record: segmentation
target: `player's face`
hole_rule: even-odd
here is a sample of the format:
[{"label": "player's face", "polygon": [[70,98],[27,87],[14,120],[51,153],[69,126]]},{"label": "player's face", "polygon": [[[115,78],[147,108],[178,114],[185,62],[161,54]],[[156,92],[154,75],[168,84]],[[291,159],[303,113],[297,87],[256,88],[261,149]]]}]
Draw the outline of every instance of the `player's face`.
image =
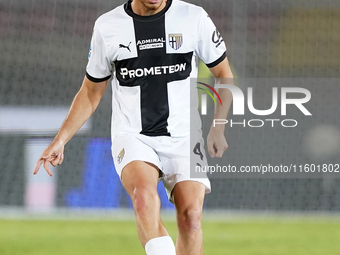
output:
[{"label": "player's face", "polygon": [[133,10],[138,14],[143,15],[150,15],[155,14],[159,12],[164,8],[166,4],[166,0],[134,0],[132,3]]}]

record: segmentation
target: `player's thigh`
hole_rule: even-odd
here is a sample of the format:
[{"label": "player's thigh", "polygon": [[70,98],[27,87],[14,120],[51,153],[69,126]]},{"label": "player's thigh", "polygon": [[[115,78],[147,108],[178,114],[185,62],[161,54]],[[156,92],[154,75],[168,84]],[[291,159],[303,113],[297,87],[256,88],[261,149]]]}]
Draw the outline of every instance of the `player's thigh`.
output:
[{"label": "player's thigh", "polygon": [[[122,173],[126,166],[130,163],[134,161],[148,162],[154,165],[158,168],[160,168],[161,164],[158,156],[154,149],[144,141],[145,137],[141,136],[135,136],[123,134],[118,136],[113,139],[112,144],[112,155],[114,162],[115,168],[117,173],[122,180]],[[132,164],[129,168],[139,166],[139,165]],[[143,169],[147,167],[141,164]]]},{"label": "player's thigh", "polygon": [[[189,136],[184,138],[172,139],[165,140],[163,144],[170,145],[165,147],[161,147],[160,156],[163,168],[162,170],[164,174],[163,178],[163,182],[169,197],[170,202],[174,203],[174,191],[176,186],[177,196],[182,196],[181,193],[185,193],[187,189],[189,193],[201,192],[202,186],[205,193],[198,198],[199,202],[203,196],[211,191],[211,185],[209,180],[205,173],[200,174],[197,176],[191,176],[196,173],[192,172],[191,166],[199,164],[203,166],[208,164],[207,163],[204,150],[202,146],[203,157],[195,155],[192,155],[196,145],[191,145],[191,140]],[[186,203],[193,202],[189,198]],[[185,197],[177,198],[184,201]],[[199,138],[202,143],[203,146],[203,139]]]},{"label": "player's thigh", "polygon": [[200,215],[202,211],[203,207],[204,200],[206,192],[206,186],[202,183],[197,181],[187,180],[188,181],[183,181],[176,184],[172,192],[173,198],[177,213],[181,214],[186,213],[192,213],[196,215]]},{"label": "player's thigh", "polygon": [[151,146],[145,143],[143,135],[139,137],[128,135],[119,135],[112,142],[112,154],[117,174],[119,175],[123,185],[129,194],[132,195],[132,193],[136,188],[140,189],[144,187],[156,188],[158,179],[159,173],[158,169],[161,165],[158,156]]},{"label": "player's thigh", "polygon": [[124,187],[130,196],[134,196],[136,192],[143,192],[147,191],[149,193],[153,193],[157,192],[157,187],[159,175],[159,171],[157,166],[156,166],[151,163],[137,160],[129,163],[123,168],[121,176],[121,180]]}]

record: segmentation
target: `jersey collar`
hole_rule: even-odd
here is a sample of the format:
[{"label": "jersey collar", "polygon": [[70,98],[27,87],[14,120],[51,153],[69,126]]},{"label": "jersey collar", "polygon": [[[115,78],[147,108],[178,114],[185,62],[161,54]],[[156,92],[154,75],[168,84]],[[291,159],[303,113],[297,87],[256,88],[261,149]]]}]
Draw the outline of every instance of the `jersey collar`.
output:
[{"label": "jersey collar", "polygon": [[132,7],[131,6],[132,0],[129,0],[124,6],[125,12],[130,16],[135,19],[143,21],[150,21],[155,20],[159,18],[165,14],[170,7],[172,3],[172,0],[167,0],[167,2],[165,8],[161,11],[153,15],[147,16],[142,16],[137,14],[132,11]]}]

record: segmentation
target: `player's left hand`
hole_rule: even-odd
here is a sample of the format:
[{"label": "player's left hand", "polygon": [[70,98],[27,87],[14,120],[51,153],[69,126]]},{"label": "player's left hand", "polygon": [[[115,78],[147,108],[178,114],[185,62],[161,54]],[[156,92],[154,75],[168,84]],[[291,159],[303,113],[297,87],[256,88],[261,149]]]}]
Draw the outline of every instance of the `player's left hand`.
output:
[{"label": "player's left hand", "polygon": [[223,129],[219,129],[215,127],[211,127],[210,131],[207,138],[207,146],[209,155],[213,158],[216,157],[221,158],[223,154],[228,147],[228,144],[225,137]]}]

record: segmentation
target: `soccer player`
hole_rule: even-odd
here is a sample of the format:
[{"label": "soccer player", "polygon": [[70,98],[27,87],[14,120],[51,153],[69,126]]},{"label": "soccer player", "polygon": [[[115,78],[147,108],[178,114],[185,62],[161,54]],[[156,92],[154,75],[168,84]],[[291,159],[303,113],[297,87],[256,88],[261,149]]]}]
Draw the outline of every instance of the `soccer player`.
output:
[{"label": "soccer player", "polygon": [[[148,255],[198,255],[203,253],[201,222],[203,202],[206,193],[210,193],[210,183],[208,178],[190,178],[190,152],[195,148],[190,148],[190,78],[197,78],[197,58],[202,59],[210,69],[215,78],[233,78],[226,55],[226,47],[220,34],[207,14],[202,8],[177,0],[132,0],[103,15],[96,21],[92,37],[88,63],[83,83],[72,104],[69,113],[52,143],[46,148],[38,162],[33,174],[36,174],[42,164],[48,173],[53,176],[48,164],[55,166],[62,163],[64,156],[64,146],[91,115],[95,110],[99,103],[111,76],[113,92],[112,107],[112,153],[116,170],[121,179],[122,183],[132,200],[136,218],[139,239]],[[176,247],[167,232],[160,218],[160,200],[156,190],[159,179],[163,180],[171,202],[175,203],[178,226],[178,235]],[[220,158],[228,146],[224,136],[224,125],[210,129],[207,143],[209,155]],[[231,101],[231,92],[220,90],[220,96],[225,103],[215,109],[215,118],[226,119]],[[201,137],[195,147],[197,159],[202,164],[207,163]]]}]

